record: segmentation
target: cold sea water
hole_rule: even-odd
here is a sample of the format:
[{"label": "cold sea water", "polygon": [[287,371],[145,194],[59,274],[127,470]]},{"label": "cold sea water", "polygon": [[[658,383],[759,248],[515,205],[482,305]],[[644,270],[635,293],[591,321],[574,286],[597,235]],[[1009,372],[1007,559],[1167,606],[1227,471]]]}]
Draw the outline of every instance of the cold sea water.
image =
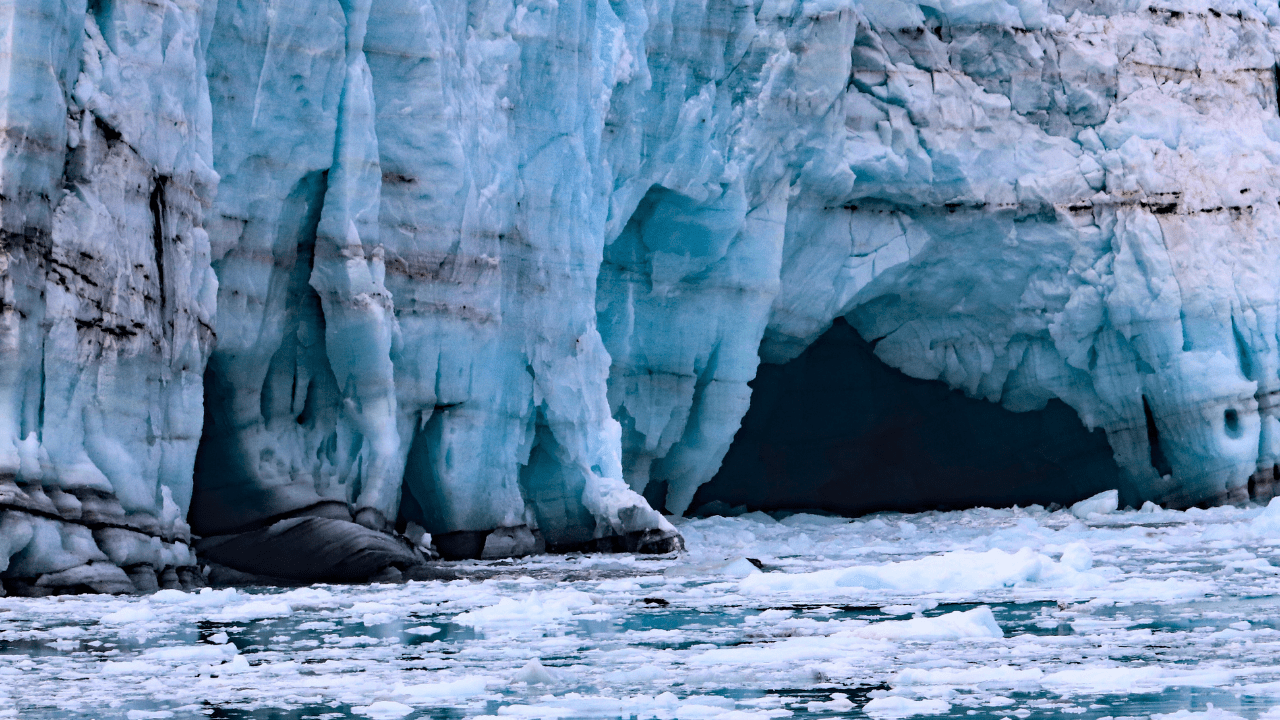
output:
[{"label": "cold sea water", "polygon": [[186,718],[319,720],[417,718],[637,718],[736,720],[775,718],[1147,718],[1280,718],[1280,503],[1269,507],[1076,515],[1039,508],[873,516],[856,520],[801,514],[778,518],[762,514],[677,521],[690,550],[681,556],[577,555],[452,564],[462,580],[389,585],[166,591],[143,597],[71,596],[40,599],[0,598],[0,718]]}]

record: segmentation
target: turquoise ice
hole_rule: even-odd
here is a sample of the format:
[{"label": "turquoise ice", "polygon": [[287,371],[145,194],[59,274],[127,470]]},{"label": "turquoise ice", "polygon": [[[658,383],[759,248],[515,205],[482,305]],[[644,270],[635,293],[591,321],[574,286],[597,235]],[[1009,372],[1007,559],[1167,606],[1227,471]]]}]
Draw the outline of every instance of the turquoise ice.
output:
[{"label": "turquoise ice", "polygon": [[494,1],[431,0],[12,0],[0,1],[0,226],[4,239],[0,318],[0,576],[51,587],[175,584],[193,565],[189,536],[230,538],[306,517],[307,540],[348,532],[375,544],[392,528],[431,534],[441,551],[497,555],[582,547],[667,550],[679,544],[675,528],[640,495],[666,483],[665,509],[680,514],[718,469],[748,407],[758,363],[791,359],[844,316],[888,365],[1022,412],[1059,398],[1106,435],[1127,483],[1149,501],[1183,506],[1269,496],[1280,454],[1280,304],[1273,239],[1280,236],[1280,140],[1275,2],[1008,0]]}]

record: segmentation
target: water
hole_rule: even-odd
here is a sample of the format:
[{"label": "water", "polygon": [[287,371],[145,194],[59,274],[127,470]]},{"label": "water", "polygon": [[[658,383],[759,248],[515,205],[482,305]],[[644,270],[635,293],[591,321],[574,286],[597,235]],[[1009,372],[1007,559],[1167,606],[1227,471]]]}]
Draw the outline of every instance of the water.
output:
[{"label": "water", "polygon": [[334,720],[341,718],[641,718],[896,717],[915,709],[950,718],[1141,717],[1180,711],[1259,718],[1280,703],[1280,541],[1260,508],[1097,516],[1088,521],[1037,509],[886,515],[851,522],[810,516],[717,518],[682,523],[691,552],[678,558],[593,555],[456,565],[465,580],[394,585],[165,592],[149,597],[0,598],[0,718],[192,718]]}]

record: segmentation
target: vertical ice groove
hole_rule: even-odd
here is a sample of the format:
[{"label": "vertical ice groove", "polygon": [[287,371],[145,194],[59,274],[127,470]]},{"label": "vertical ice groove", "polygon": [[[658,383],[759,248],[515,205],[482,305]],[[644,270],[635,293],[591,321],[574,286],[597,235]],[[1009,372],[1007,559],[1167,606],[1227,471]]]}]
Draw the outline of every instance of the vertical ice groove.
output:
[{"label": "vertical ice groove", "polygon": [[394,520],[404,465],[397,428],[396,394],[390,352],[398,330],[391,296],[385,286],[385,250],[378,242],[378,213],[381,182],[372,80],[364,49],[370,4],[368,0],[347,5],[347,75],[339,105],[334,158],[317,234],[316,261],[309,284],[320,294],[325,320],[326,347],[331,367],[344,393],[341,417],[360,437],[358,466],[359,487],[350,499],[360,521],[381,530]]}]

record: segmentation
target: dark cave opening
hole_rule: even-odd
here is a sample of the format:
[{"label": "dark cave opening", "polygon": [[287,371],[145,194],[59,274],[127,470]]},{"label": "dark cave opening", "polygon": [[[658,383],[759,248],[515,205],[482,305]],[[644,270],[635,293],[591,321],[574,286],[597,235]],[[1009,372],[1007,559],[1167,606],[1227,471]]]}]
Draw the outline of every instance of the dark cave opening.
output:
[{"label": "dark cave opening", "polygon": [[1068,504],[1109,489],[1125,488],[1104,431],[1086,429],[1073,409],[1056,399],[1039,411],[1015,413],[985,400],[969,398],[940,382],[912,378],[880,362],[870,345],[841,317],[802,355],[783,365],[762,364],[754,381],[750,408],[716,477],[700,488],[691,505],[695,514],[713,514],[744,506],[748,510],[819,510],[847,516],[880,511],[919,511],[1040,504]]},{"label": "dark cave opening", "polygon": [[[308,282],[314,269],[316,236],[328,184],[328,170],[308,174],[299,180],[287,197],[278,222],[277,237],[284,239],[273,248],[272,276],[264,297],[257,300],[283,315],[275,346],[215,347],[204,373],[204,420],[193,471],[193,496],[187,520],[198,535],[219,535],[264,526],[286,515],[301,512],[345,517],[341,502],[317,495],[312,482],[265,482],[257,469],[265,458],[246,447],[244,434],[254,428],[236,402],[245,389],[235,384],[253,370],[263,369],[256,405],[262,429],[324,437],[315,452],[317,462],[326,454],[331,465],[337,450],[336,420],[341,394],[327,358],[324,317],[320,297]],[[257,263],[256,258],[232,254],[213,264],[218,273],[243,271],[243,265]]]}]

